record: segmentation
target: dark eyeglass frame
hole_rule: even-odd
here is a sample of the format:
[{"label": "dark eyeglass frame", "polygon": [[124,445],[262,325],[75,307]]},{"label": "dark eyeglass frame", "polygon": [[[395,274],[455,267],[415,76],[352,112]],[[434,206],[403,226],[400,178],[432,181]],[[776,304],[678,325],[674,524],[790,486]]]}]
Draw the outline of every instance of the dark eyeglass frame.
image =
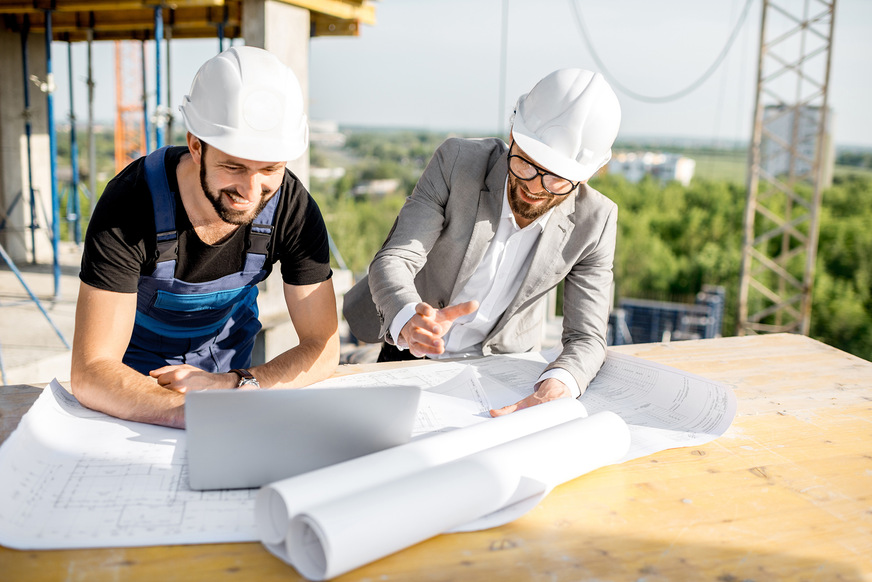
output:
[{"label": "dark eyeglass frame", "polygon": [[[556,196],[566,196],[572,193],[582,182],[574,182],[545,170],[525,157],[515,154],[510,154],[507,156],[508,168],[512,175],[521,180],[527,182],[541,177],[541,183],[543,188],[549,193]],[[537,171],[536,175],[526,178],[518,175],[512,168],[511,158],[517,158],[532,167]],[[568,182],[572,187],[565,193],[554,192],[547,187],[544,181],[545,176],[550,176]],[[509,150],[510,153],[514,145],[514,141],[512,141]]]}]

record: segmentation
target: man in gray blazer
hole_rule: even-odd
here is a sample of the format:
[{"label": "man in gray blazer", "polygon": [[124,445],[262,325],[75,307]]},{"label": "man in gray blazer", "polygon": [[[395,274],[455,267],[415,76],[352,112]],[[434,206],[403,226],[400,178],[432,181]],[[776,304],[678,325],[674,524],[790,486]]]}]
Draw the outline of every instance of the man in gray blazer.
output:
[{"label": "man in gray blazer", "polygon": [[380,360],[514,353],[540,349],[547,293],[564,280],[562,353],[546,367],[529,396],[513,405],[491,412],[494,416],[560,397],[581,395],[604,362],[616,234],[617,206],[585,182],[609,160],[621,117],[617,97],[601,75],[580,69],[561,69],[549,75],[518,100],[513,117],[510,145],[498,139],[449,139],[440,146],[401,211],[388,238],[371,263],[368,275],[345,295],[343,312],[355,336],[366,342],[385,341]]}]

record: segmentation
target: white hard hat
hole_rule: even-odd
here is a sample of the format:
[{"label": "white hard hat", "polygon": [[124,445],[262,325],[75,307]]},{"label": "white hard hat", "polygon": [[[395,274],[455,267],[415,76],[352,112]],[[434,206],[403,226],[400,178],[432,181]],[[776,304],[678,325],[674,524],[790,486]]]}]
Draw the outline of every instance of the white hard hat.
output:
[{"label": "white hard hat", "polygon": [[260,48],[243,46],[230,48],[205,62],[195,76],[189,94],[184,97],[180,110],[188,131],[199,139],[232,156],[263,162],[280,162],[293,160],[301,156],[308,146],[308,129],[301,87],[294,73],[274,55]]},{"label": "white hard hat", "polygon": [[587,181],[594,173],[608,162],[611,156],[611,147],[616,138],[621,118],[620,106],[614,92],[601,74],[581,69],[561,69],[550,74],[537,83],[531,91],[518,99],[513,117],[512,136],[517,145],[538,164],[559,176],[574,181]]}]

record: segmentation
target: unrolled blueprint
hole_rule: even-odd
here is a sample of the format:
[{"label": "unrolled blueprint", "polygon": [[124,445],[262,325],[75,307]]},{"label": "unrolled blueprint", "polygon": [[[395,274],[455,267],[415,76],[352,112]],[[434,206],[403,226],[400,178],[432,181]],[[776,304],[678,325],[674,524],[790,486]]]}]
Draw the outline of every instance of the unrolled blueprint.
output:
[{"label": "unrolled blueprint", "polygon": [[[628,424],[633,442],[622,462],[671,448],[700,445],[715,439],[728,429],[735,415],[737,405],[734,393],[729,387],[697,375],[635,357],[609,351],[601,369],[579,400],[590,414],[606,411],[614,412]],[[481,403],[482,409],[499,408],[515,402],[530,394],[540,374],[556,353],[529,353],[517,355],[500,355],[432,365],[368,373],[327,380],[318,385],[329,387],[383,385],[426,385],[437,391],[443,388],[435,386],[454,376],[468,379],[468,375],[458,376],[464,367],[475,375],[487,400]],[[469,399],[479,398],[470,388],[465,395],[457,391],[456,396]]]},{"label": "unrolled blueprint", "polygon": [[[255,518],[255,490],[198,492],[188,488],[185,431],[116,419],[84,408],[61,386],[53,382],[41,395],[0,450],[0,544],[13,548],[34,549],[257,541]],[[601,371],[580,400],[590,415],[606,410],[618,414],[629,426],[632,446],[623,461],[668,448],[701,444],[724,433],[735,414],[735,397],[727,386],[670,368],[610,353]],[[443,362],[345,377],[325,382],[320,386],[413,385],[424,389],[416,432],[420,438],[430,438],[426,434],[493,422],[486,411],[509,404],[530,393],[547,360],[541,353],[516,357],[498,356],[459,362]]]},{"label": "unrolled blueprint", "polygon": [[254,490],[196,492],[187,486],[185,431],[118,420],[82,407],[62,386],[54,382],[45,389],[0,451],[0,544],[10,547],[28,549],[124,546],[245,541],[254,539]]}]

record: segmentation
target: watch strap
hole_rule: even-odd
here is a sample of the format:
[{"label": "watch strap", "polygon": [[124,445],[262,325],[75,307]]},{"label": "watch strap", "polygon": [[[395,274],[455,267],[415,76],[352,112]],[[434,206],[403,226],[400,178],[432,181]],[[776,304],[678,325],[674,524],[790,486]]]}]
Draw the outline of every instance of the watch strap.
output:
[{"label": "watch strap", "polygon": [[248,369],[241,368],[229,370],[239,376],[239,380],[236,386],[238,388],[248,385],[254,386],[259,388],[259,384],[257,380],[251,372]]}]

